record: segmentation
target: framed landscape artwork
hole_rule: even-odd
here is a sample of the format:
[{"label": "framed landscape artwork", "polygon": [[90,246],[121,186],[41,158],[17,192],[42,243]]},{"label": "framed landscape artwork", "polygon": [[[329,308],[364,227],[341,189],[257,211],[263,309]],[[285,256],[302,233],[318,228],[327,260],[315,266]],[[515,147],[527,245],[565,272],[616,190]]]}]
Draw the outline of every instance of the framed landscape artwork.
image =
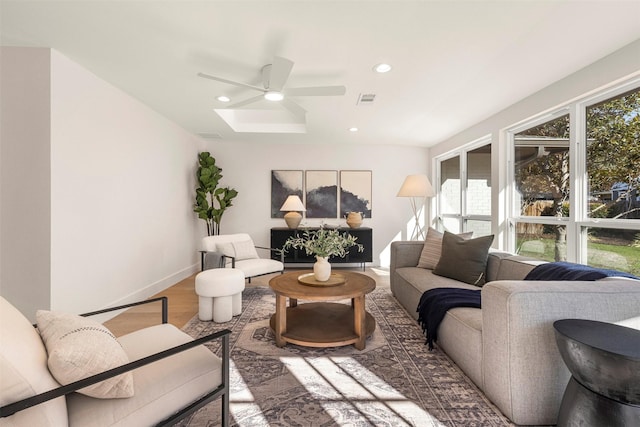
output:
[{"label": "framed landscape artwork", "polygon": [[302,201],[303,199],[303,170],[271,170],[271,218],[283,218],[285,213],[279,210],[289,195],[298,195]]},{"label": "framed landscape artwork", "polygon": [[338,171],[323,170],[321,171],[306,171],[305,184],[305,189],[306,201],[305,205],[307,218],[337,218],[338,210]]},{"label": "framed landscape artwork", "polygon": [[365,218],[371,218],[372,212],[372,172],[365,170],[342,170],[340,173],[340,217],[343,219],[348,212],[361,212]]}]

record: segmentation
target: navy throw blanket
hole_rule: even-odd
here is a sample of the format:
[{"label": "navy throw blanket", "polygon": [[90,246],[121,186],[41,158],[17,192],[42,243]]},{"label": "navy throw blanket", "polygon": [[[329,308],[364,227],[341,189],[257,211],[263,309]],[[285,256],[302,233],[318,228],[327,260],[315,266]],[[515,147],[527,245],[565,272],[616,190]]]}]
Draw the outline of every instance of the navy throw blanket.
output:
[{"label": "navy throw blanket", "polygon": [[437,341],[437,330],[448,309],[458,307],[470,307],[481,308],[481,290],[476,290],[457,288],[435,288],[425,291],[421,297],[417,310],[419,314],[418,321],[426,335],[426,342],[429,346],[429,350],[433,350],[433,342]]},{"label": "navy throw blanket", "polygon": [[545,280],[588,281],[593,281],[601,279],[605,277],[625,277],[640,280],[639,278],[628,273],[612,270],[592,267],[587,265],[565,262],[552,262],[541,264],[533,268],[523,280],[541,281]]}]

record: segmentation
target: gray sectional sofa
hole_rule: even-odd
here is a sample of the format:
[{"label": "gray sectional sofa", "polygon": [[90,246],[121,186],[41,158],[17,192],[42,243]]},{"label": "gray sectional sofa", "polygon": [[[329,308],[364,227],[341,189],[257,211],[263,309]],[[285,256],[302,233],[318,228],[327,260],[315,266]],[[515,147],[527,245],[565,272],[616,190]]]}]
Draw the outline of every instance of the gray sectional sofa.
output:
[{"label": "gray sectional sofa", "polygon": [[[640,281],[621,278],[609,278],[598,281],[528,281],[521,280],[539,261],[501,252],[490,252],[486,272],[487,283],[481,289],[482,308],[453,308],[448,311],[439,327],[436,345],[448,355],[504,414],[518,425],[555,425],[563,393],[570,376],[556,347],[553,321],[566,318],[580,318],[612,322],[640,329]],[[479,289],[475,286],[433,274],[432,270],[416,267],[425,242],[398,241],[391,244],[390,285],[393,295],[414,318],[418,318],[417,307],[424,290],[440,287]]]}]

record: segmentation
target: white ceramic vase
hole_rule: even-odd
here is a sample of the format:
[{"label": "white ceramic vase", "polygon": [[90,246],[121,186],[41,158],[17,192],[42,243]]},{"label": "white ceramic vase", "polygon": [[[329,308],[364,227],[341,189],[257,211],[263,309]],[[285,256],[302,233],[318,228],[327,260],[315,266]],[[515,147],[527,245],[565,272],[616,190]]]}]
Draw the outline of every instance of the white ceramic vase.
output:
[{"label": "white ceramic vase", "polygon": [[331,272],[331,265],[328,261],[328,257],[316,256],[316,261],[313,266],[313,270],[314,276],[316,280],[322,282],[326,281],[330,278]]}]

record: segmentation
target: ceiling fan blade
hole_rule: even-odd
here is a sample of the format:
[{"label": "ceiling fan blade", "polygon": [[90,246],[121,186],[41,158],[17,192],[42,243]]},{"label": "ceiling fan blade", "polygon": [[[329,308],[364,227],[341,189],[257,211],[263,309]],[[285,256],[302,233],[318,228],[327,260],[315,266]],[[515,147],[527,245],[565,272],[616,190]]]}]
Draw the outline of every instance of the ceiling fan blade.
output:
[{"label": "ceiling fan blade", "polygon": [[253,97],[248,99],[225,107],[225,109],[232,109],[237,108],[256,102],[264,99],[264,95],[259,95],[255,97]]},{"label": "ceiling fan blade", "polygon": [[203,73],[199,72],[201,73],[196,74],[200,77],[229,84],[241,87],[248,88],[255,90],[261,91],[262,92],[266,92],[265,89],[250,85],[218,77]]},{"label": "ceiling fan blade", "polygon": [[319,86],[317,87],[309,87],[289,88],[284,91],[284,94],[290,96],[338,96],[346,94],[346,86]]},{"label": "ceiling fan blade", "polygon": [[286,98],[279,102],[281,102],[283,106],[291,112],[298,118],[302,120],[304,120],[306,116],[306,110],[296,103]]},{"label": "ceiling fan blade", "polygon": [[292,68],[294,64],[293,62],[285,58],[279,57],[275,57],[268,76],[268,81],[265,81],[265,86],[270,90],[277,91],[281,91],[288,79]]}]

